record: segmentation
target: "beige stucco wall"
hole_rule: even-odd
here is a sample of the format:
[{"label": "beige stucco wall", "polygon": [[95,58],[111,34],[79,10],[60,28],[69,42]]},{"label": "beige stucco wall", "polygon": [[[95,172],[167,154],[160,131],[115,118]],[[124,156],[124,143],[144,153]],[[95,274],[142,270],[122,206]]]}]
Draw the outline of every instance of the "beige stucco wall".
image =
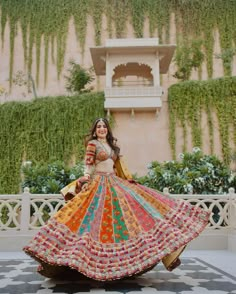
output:
[{"label": "beige stucco wall", "polygon": [[[162,86],[164,90],[164,94],[162,98],[163,106],[157,118],[155,112],[137,113],[132,118],[129,112],[119,113],[114,113],[115,121],[114,134],[118,138],[121,149],[132,172],[136,172],[140,175],[145,174],[147,165],[150,161],[155,160],[162,161],[167,160],[171,160],[171,152],[168,140],[168,132],[169,128],[168,123],[168,106],[167,101],[168,87],[178,81],[172,76],[175,71],[175,66],[172,61],[168,73],[162,76]],[[43,70],[44,52],[44,44],[42,39],[41,61],[40,68],[40,80],[37,92],[38,96],[49,96],[65,94],[65,81],[63,77],[66,73],[71,58],[80,63],[86,67],[90,67],[92,64],[89,48],[95,46],[94,37],[93,20],[89,16],[88,20],[84,58],[82,58],[78,41],[76,41],[75,28],[71,20],[68,33],[67,45],[65,57],[65,65],[60,80],[57,79],[57,73],[56,66],[49,57],[48,78],[47,86],[44,88],[44,74]],[[9,27],[7,26],[5,32],[4,47],[0,49],[0,83],[8,92],[9,84],[8,78],[9,72],[9,54],[10,50],[9,37]],[[14,60],[14,74],[20,70],[26,72],[24,64],[22,40],[21,30],[18,30],[18,34],[15,41]],[[11,93],[0,96],[0,102],[4,102],[14,100],[29,100],[33,97],[32,93],[27,93],[26,87],[13,86]],[[222,61],[219,59],[214,58],[214,68],[213,77],[219,77],[223,75]],[[207,123],[205,117],[202,122],[204,134],[203,145],[203,149],[207,154],[209,151],[209,146],[207,128],[205,127]],[[177,130],[177,143],[176,147],[177,153],[182,152],[182,147],[183,143],[182,139],[183,135],[180,126]],[[174,16],[172,16],[170,39],[170,43],[176,44],[176,32],[174,24]],[[105,77],[100,77],[95,80],[94,84],[95,90],[103,90]],[[215,153],[221,155],[219,140],[219,136],[216,122],[215,143]],[[103,45],[106,38],[109,38],[106,26],[106,19],[104,16],[103,20],[102,43]],[[214,35],[215,41],[214,53],[220,53],[219,38],[217,30]],[[134,33],[131,25],[127,23],[127,38],[134,38]],[[36,53],[34,49],[33,69],[32,73],[35,74],[36,70]],[[145,22],[144,37],[149,37],[148,22]],[[206,65],[204,64],[202,70],[202,78],[207,79]],[[188,150],[192,149],[191,140],[191,135],[189,131],[188,138]],[[233,75],[236,75],[236,58],[233,67]],[[192,79],[197,79],[197,72],[192,72]]]}]

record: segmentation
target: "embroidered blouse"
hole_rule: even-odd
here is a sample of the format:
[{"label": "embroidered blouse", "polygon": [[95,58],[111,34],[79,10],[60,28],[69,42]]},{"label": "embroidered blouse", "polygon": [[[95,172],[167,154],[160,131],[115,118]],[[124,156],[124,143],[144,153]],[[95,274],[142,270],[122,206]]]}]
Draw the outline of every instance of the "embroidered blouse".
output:
[{"label": "embroidered blouse", "polygon": [[86,149],[85,158],[85,174],[87,174],[91,175],[95,172],[105,172],[110,173],[114,172],[113,168],[114,162],[115,161],[117,156],[115,154],[113,149],[106,143],[102,143],[101,141],[95,140],[91,140],[88,144]]}]

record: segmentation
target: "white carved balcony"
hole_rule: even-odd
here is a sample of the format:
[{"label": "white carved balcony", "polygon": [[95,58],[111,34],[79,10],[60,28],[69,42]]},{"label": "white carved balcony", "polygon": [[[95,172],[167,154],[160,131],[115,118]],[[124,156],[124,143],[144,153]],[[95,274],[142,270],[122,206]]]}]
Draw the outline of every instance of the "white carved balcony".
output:
[{"label": "white carved balcony", "polygon": [[156,110],[162,107],[162,103],[161,99],[162,91],[162,87],[138,86],[134,87],[119,87],[105,88],[105,109],[114,110],[132,110],[130,109],[139,110]]}]

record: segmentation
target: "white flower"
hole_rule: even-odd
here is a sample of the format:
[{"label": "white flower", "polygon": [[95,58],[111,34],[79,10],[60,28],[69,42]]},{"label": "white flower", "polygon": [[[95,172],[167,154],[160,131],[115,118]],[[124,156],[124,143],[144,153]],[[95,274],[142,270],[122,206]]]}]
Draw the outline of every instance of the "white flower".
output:
[{"label": "white flower", "polygon": [[190,184],[185,185],[183,187],[185,192],[189,193],[193,193],[193,186]]},{"label": "white flower", "polygon": [[179,159],[184,159],[184,154],[182,153],[181,152],[178,156]]},{"label": "white flower", "polygon": [[200,152],[202,150],[198,147],[193,147],[192,152],[195,153]]},{"label": "white flower", "polygon": [[183,173],[185,173],[189,171],[189,168],[187,166],[185,169],[184,167]]},{"label": "white flower", "polygon": [[229,184],[230,183],[234,180],[235,176],[231,171],[230,177],[228,179]]},{"label": "white flower", "polygon": [[218,177],[215,175],[215,170],[212,170],[211,173],[213,179],[214,177],[214,179]]},{"label": "white flower", "polygon": [[152,169],[151,171],[148,172],[150,173],[148,173],[150,177],[155,177],[155,173]]},{"label": "white flower", "polygon": [[152,168],[152,163],[148,163],[147,166],[148,169]]},{"label": "white flower", "polygon": [[170,173],[166,172],[164,173],[163,174],[163,178],[166,180],[170,179],[170,175],[171,177]]},{"label": "white flower", "polygon": [[195,180],[199,182],[204,183],[205,181],[203,177],[199,177],[195,179]]},{"label": "white flower", "polygon": [[42,187],[42,192],[45,193],[47,192],[47,187],[45,186]]},{"label": "white flower", "polygon": [[76,178],[74,174],[71,174],[69,178],[72,180],[75,180]]},{"label": "white flower", "polygon": [[60,174],[64,174],[65,172],[63,168],[60,172],[62,173]]},{"label": "white flower", "polygon": [[207,167],[210,169],[214,168],[214,165],[208,162],[206,162]]}]

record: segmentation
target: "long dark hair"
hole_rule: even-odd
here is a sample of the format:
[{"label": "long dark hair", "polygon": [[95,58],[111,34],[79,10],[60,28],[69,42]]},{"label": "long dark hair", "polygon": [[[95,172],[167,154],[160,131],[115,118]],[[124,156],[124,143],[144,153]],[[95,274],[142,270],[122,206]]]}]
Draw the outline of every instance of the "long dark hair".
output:
[{"label": "long dark hair", "polygon": [[91,129],[89,133],[85,138],[85,146],[87,146],[88,142],[94,139],[97,139],[96,132],[96,130],[98,122],[103,121],[105,124],[107,128],[107,134],[106,138],[109,145],[114,151],[117,156],[118,156],[120,152],[120,148],[116,145],[117,139],[113,136],[111,128],[107,119],[105,118],[97,118],[94,122]]}]

